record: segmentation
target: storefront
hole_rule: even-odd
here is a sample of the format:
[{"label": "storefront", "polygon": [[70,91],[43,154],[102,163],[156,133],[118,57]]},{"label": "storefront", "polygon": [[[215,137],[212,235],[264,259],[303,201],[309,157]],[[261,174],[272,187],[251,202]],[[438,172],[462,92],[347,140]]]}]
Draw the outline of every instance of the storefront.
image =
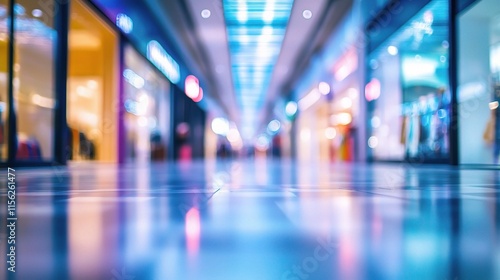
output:
[{"label": "storefront", "polygon": [[[142,9],[135,20],[139,21],[149,17],[144,4],[98,1],[34,1],[20,0],[12,1],[0,0],[0,100],[0,164],[9,166],[22,165],[26,166],[64,164],[68,161],[82,161],[93,160],[101,162],[123,163],[173,159],[172,149],[175,138],[172,132],[174,111],[179,109],[173,105],[174,95],[185,97],[182,81],[190,73],[187,68],[179,64],[171,55],[169,45],[159,30],[145,32],[146,25],[137,31],[133,29],[133,19],[125,15],[127,11]],[[194,106],[203,112],[196,104],[203,98],[201,94],[198,101],[187,99],[185,107]],[[198,125],[192,125],[196,135],[200,129]],[[194,153],[202,154],[197,146]],[[146,24],[155,25],[154,19]],[[114,5],[111,10],[107,5]]]},{"label": "storefront", "polygon": [[331,70],[333,79],[332,86],[332,99],[329,105],[329,128],[325,132],[325,136],[329,141],[331,161],[336,162],[340,161],[345,162],[350,162],[358,160],[362,160],[362,153],[360,146],[362,145],[360,132],[363,127],[363,115],[360,109],[361,104],[359,90],[361,70],[359,72],[360,54],[360,50],[353,45],[346,49],[335,62]]},{"label": "storefront", "polygon": [[54,160],[56,154],[54,145],[55,137],[56,109],[55,78],[60,73],[56,72],[54,53],[58,45],[54,23],[56,19],[46,12],[41,2],[25,0],[11,1],[1,0],[0,5],[0,133],[0,162],[32,162],[36,164]]},{"label": "storefront", "polygon": [[358,37],[362,23],[361,16],[361,3],[356,1],[344,14],[344,18],[339,22],[331,36],[327,40],[321,52],[314,57],[310,67],[302,76],[300,81],[295,88],[299,97],[297,101],[299,112],[294,124],[295,154],[298,160],[336,162],[365,161],[364,136],[364,110],[363,103],[360,97],[360,88],[362,83],[364,58],[362,43]]},{"label": "storefront", "polygon": [[499,107],[500,97],[500,2],[493,0],[477,0],[467,5],[461,5],[463,9],[457,16],[458,42],[458,86],[459,140],[460,164],[489,164],[500,165],[500,111]]},{"label": "storefront", "polygon": [[498,165],[500,150],[500,123],[497,119],[499,115],[500,53],[500,2],[491,0],[457,0],[451,1],[439,0],[427,1],[391,1],[368,22],[367,73],[364,94],[367,103],[369,160],[384,161],[436,162],[440,163]]},{"label": "storefront", "polygon": [[297,160],[301,162],[326,162],[331,160],[331,142],[332,138],[328,136],[329,120],[330,113],[328,100],[326,96],[331,93],[329,84],[325,82],[320,83],[311,88],[308,92],[304,93],[302,98],[297,101],[298,108],[299,112],[296,121],[296,135],[297,141],[296,152]]},{"label": "storefront", "polygon": [[159,161],[167,159],[168,141],[170,134],[170,84],[168,80],[145,59],[130,46],[126,46],[125,51],[125,69],[123,73],[124,81],[124,104],[126,111],[124,119],[125,123],[126,141],[126,160],[130,162],[140,162]]},{"label": "storefront", "polygon": [[[367,78],[364,94],[367,104],[367,115],[368,133],[367,142],[369,149],[368,160],[395,161],[441,162],[450,163],[450,140],[451,96],[449,72],[449,0],[436,0],[421,3],[401,26],[392,32],[389,37],[377,43],[377,37],[380,33],[379,27],[371,23],[373,37],[368,48],[367,65],[368,65]],[[392,13],[393,17],[397,18],[398,14]]]},{"label": "storefront", "polygon": [[118,157],[118,149],[116,149],[118,141],[118,113],[116,101],[119,97],[119,34],[107,22],[103,20],[89,7],[79,0],[73,0],[70,7],[70,20],[68,50],[67,114],[69,153],[69,159],[74,161],[93,160],[104,162],[116,162]]}]

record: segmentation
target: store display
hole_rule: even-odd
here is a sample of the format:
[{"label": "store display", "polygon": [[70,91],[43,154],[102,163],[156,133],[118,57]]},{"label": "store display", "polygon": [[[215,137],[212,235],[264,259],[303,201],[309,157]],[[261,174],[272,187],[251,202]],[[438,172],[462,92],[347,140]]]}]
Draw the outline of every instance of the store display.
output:
[{"label": "store display", "polygon": [[431,93],[426,96],[421,96],[418,101],[403,104],[402,129],[401,143],[405,145],[406,157],[413,158],[421,156],[438,158],[447,156],[449,152],[448,135],[450,102],[449,98],[443,89],[438,89],[436,94]]},{"label": "store display", "polygon": [[40,145],[37,139],[33,137],[34,136],[28,137],[23,135],[19,135],[18,138],[18,146],[17,151],[16,158],[20,160],[40,160],[41,158],[41,152]]}]

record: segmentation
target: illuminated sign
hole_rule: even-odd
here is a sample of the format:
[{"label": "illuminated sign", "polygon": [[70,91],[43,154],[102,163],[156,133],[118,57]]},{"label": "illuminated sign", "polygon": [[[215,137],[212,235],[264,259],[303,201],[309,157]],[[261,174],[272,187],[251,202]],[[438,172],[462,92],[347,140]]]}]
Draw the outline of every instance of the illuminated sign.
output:
[{"label": "illuminated sign", "polygon": [[153,40],[148,43],[147,50],[147,56],[148,58],[172,83],[177,84],[180,80],[180,68],[176,61],[168,54],[158,42]]},{"label": "illuminated sign", "polygon": [[118,14],[116,18],[116,24],[124,33],[128,34],[132,32],[133,28],[133,22],[131,18],[124,14]]}]

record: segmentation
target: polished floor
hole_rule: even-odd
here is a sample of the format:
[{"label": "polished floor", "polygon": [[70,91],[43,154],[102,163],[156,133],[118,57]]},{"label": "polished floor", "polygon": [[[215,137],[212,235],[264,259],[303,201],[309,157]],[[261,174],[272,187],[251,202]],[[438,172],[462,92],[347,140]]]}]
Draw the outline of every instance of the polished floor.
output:
[{"label": "polished floor", "polygon": [[[128,280],[137,279],[256,280],[279,279],[500,279],[500,171],[408,164],[398,165],[298,164],[287,162],[257,160],[237,162],[165,164],[119,167],[103,164],[72,164],[68,167],[58,167],[16,170],[18,223],[15,279],[99,279]],[[6,217],[6,188],[2,191],[0,215]],[[7,230],[3,228],[0,249],[7,253]],[[8,263],[2,261],[0,278],[12,276],[7,270]],[[6,170],[0,177],[4,186],[8,183]]]}]

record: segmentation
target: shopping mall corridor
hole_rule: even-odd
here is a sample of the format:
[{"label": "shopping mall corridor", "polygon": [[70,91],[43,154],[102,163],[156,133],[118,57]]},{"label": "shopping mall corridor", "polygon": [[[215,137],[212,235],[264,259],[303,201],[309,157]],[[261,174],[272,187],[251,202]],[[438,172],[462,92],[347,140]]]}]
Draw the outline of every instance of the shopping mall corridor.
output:
[{"label": "shopping mall corridor", "polygon": [[[16,169],[17,199],[17,279],[190,279],[194,280],[339,279],[500,279],[500,195],[498,189],[500,178],[499,170],[484,170],[414,164],[398,165],[323,164],[309,165],[283,161],[257,160],[253,161],[169,163],[146,166],[118,166],[102,164],[71,164],[67,167]],[[6,184],[6,172],[2,172],[2,184]],[[7,251],[6,242],[1,241],[3,253]],[[6,271],[6,261],[1,261],[2,271]],[[4,227],[1,240],[5,240],[7,232]],[[2,217],[6,216],[6,207],[1,208]],[[4,190],[2,202],[8,198]]]}]

